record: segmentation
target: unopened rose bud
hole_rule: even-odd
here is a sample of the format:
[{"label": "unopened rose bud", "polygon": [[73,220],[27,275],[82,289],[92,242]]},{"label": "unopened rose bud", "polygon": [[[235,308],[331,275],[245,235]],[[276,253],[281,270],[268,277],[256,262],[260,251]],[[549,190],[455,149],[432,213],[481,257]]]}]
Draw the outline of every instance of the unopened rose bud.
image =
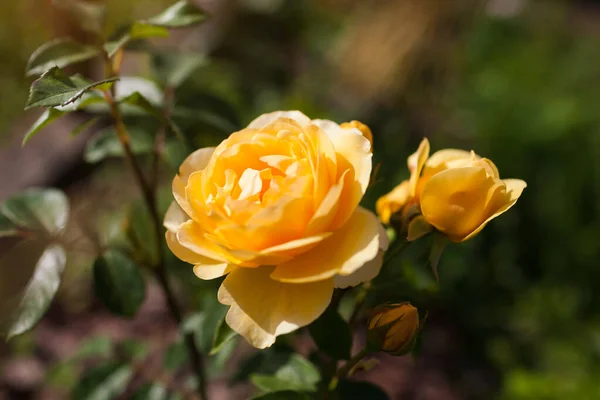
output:
[{"label": "unopened rose bud", "polygon": [[377,307],[374,311],[368,323],[368,337],[369,347],[374,351],[383,351],[396,356],[406,355],[413,348],[420,326],[418,310],[409,303],[401,303],[399,304],[388,304]]}]

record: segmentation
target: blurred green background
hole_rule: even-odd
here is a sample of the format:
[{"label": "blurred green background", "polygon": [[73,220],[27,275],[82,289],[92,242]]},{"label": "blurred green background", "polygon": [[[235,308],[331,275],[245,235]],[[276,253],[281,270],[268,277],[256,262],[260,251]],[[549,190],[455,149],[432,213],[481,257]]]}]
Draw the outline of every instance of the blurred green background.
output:
[{"label": "blurred green background", "polygon": [[[391,377],[386,388],[399,399],[597,399],[600,394],[600,223],[600,101],[600,1],[501,0],[311,0],[209,0],[197,2],[213,14],[213,23],[177,34],[182,47],[208,54],[210,60],[176,94],[191,105],[200,90],[232,103],[244,124],[260,113],[281,109],[299,109],[313,118],[326,117],[340,122],[357,119],[370,126],[374,134],[375,160],[382,163],[378,181],[364,201],[369,206],[408,175],[405,159],[426,135],[435,150],[445,147],[472,149],[495,162],[504,178],[523,178],[529,186],[515,207],[489,225],[474,241],[450,247],[441,260],[439,290],[423,267],[397,262],[393,269],[411,268],[412,275],[388,290],[396,297],[426,305],[430,312],[422,346],[423,361],[415,360],[400,389]],[[20,141],[23,130],[18,129],[29,83],[22,75],[29,53],[51,37],[67,35],[86,37],[54,10],[50,0],[5,1],[0,11],[0,92],[0,144]],[[133,19],[150,16],[170,1],[109,0],[109,24],[114,27]],[[145,74],[150,70],[146,59],[133,57],[125,62],[130,71]],[[421,388],[436,386],[439,379],[449,391],[427,391]],[[5,352],[6,360],[23,349],[13,344]],[[68,190],[73,174],[61,177],[60,184]],[[3,174],[18,180],[21,172],[14,170]],[[86,167],[86,178],[98,172]],[[82,67],[93,73],[93,64]],[[419,253],[412,258],[418,265]]]}]

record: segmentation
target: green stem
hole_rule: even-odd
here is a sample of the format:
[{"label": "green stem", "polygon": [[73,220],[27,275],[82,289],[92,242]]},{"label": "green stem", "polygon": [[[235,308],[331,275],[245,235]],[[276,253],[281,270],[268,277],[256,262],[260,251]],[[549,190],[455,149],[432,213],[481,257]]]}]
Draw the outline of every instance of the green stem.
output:
[{"label": "green stem", "polygon": [[347,377],[349,372],[369,353],[366,348],[362,350],[351,359],[344,364],[334,375],[331,380],[328,387],[329,392],[333,392],[337,387],[339,381]]},{"label": "green stem", "polygon": [[[111,92],[105,91],[104,96],[110,108],[111,114],[114,120],[117,133],[127,159],[142,193],[143,197],[152,219],[156,241],[155,245],[157,249],[157,262],[153,270],[165,296],[169,310],[179,327],[183,321],[183,316],[169,281],[165,263],[162,239],[163,235],[161,220],[158,210],[156,195],[156,186],[148,183],[132,151],[129,137],[121,113]],[[198,393],[202,400],[207,400],[206,372],[203,358],[201,353],[196,345],[193,333],[187,333],[184,338],[193,368],[198,380]],[[106,69],[112,76],[112,67],[109,59]]]}]

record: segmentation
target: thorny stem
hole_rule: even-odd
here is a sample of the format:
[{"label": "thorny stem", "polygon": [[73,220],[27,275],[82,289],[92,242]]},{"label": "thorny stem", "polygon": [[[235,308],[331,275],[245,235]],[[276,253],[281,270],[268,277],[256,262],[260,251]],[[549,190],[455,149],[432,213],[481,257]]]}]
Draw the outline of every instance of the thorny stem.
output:
[{"label": "thorny stem", "polygon": [[[114,120],[118,138],[123,148],[126,157],[133,171],[151,217],[156,240],[157,256],[156,266],[153,270],[165,296],[169,310],[179,327],[184,319],[168,279],[168,275],[164,259],[164,253],[161,239],[163,235],[160,216],[158,211],[156,195],[156,183],[149,184],[144,175],[132,151],[129,137],[120,111],[112,93],[104,90],[104,96],[110,108],[111,114]],[[184,339],[193,368],[198,380],[198,394],[202,400],[207,400],[206,372],[202,355],[195,343],[194,334],[191,332],[184,335]],[[106,71],[108,76],[114,76],[111,60],[106,55],[105,60]]]},{"label": "thorny stem", "polygon": [[332,378],[329,384],[328,388],[329,392],[333,392],[337,387],[339,381],[347,377],[348,373],[368,354],[368,350],[365,348],[358,353],[352,358],[348,361],[339,369],[337,371]]}]

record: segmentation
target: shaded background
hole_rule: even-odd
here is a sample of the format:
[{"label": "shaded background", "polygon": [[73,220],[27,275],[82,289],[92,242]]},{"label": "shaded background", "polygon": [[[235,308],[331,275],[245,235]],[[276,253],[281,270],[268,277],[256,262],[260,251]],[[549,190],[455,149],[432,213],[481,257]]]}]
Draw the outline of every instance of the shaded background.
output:
[{"label": "shaded background", "polygon": [[[217,98],[231,104],[243,126],[256,115],[277,109],[299,109],[313,118],[363,121],[373,129],[376,162],[382,162],[378,181],[364,201],[368,206],[408,175],[405,160],[425,135],[430,139],[433,151],[445,147],[469,148],[495,161],[503,177],[524,179],[529,185],[514,209],[492,223],[474,240],[448,248],[440,265],[441,286],[437,287],[423,264],[419,248],[407,260],[391,266],[385,278],[394,285],[384,287],[385,295],[411,300],[430,311],[419,352],[413,359],[382,357],[382,364],[372,372],[358,376],[381,384],[394,399],[596,399],[600,392],[600,201],[600,5],[599,1],[501,0],[306,0],[207,0],[198,2],[214,16],[210,22],[158,43],[207,54],[210,60],[177,91],[176,99],[199,109]],[[0,10],[0,199],[31,185],[60,186],[70,194],[75,216],[84,224],[93,217],[118,215],[119,205],[134,198],[135,190],[119,159],[92,166],[81,161],[85,141],[93,131],[72,140],[67,133],[84,115],[76,115],[49,128],[21,149],[21,137],[38,114],[22,111],[29,83],[22,75],[31,51],[50,38],[71,35],[85,41],[87,35],[47,0],[5,1]],[[112,317],[92,299],[88,278],[91,258],[83,253],[79,259],[71,259],[57,300],[37,330],[0,346],[0,398],[60,398],[78,376],[76,371],[57,367],[82,341],[98,334],[118,339],[142,338],[158,349],[176,335],[159,294],[151,285],[144,308],[133,322]],[[170,1],[107,0],[111,27],[155,14]],[[216,398],[243,398],[249,393],[244,384],[232,385],[223,377],[212,386]],[[150,75],[149,59],[135,53],[125,59],[125,74]],[[198,145],[212,143],[223,137],[207,129],[198,129]],[[191,303],[204,301],[194,286],[182,285],[181,292],[191,294]],[[91,61],[77,68],[93,77],[102,71]],[[191,271],[180,267],[180,276],[191,278]],[[240,344],[240,355],[250,351],[245,344]],[[171,171],[164,170],[165,183]]]}]

